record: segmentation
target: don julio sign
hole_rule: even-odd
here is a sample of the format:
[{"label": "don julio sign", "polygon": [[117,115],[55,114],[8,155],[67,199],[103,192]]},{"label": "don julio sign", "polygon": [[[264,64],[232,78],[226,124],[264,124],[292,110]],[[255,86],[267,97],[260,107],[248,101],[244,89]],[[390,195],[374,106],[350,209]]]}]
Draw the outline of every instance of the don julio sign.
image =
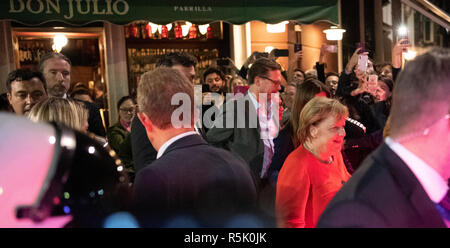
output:
[{"label": "don julio sign", "polygon": [[48,15],[63,15],[64,18],[68,20],[72,19],[76,15],[118,15],[122,16],[127,14],[131,8],[126,0],[9,0],[9,14],[21,14]]}]

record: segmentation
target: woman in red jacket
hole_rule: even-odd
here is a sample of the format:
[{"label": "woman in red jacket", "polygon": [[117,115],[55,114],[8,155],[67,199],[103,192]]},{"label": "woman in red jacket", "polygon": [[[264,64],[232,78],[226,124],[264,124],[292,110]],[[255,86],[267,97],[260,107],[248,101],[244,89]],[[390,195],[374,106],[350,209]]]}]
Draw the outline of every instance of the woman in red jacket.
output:
[{"label": "woman in red jacket", "polygon": [[301,145],[288,156],[279,174],[276,195],[276,213],[279,227],[305,227],[314,228],[320,216],[329,202],[335,194],[350,177],[343,162],[341,151],[343,145],[345,133],[344,127],[348,112],[347,108],[336,100],[323,97],[316,97],[305,105],[300,115],[299,126],[296,133],[302,145]]}]

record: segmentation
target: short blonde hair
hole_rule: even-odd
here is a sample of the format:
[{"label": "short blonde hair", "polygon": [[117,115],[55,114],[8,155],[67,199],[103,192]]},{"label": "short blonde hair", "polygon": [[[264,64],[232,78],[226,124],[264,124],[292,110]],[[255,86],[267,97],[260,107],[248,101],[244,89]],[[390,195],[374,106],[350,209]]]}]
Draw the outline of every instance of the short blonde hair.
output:
[{"label": "short blonde hair", "polygon": [[140,81],[137,92],[137,99],[139,110],[147,115],[155,126],[161,129],[167,129],[172,127],[171,118],[174,111],[182,105],[180,104],[172,105],[171,101],[173,96],[178,93],[184,93],[190,98],[190,117],[192,128],[194,124],[194,88],[192,83],[185,76],[175,69],[162,67],[159,67],[154,70],[143,74]]},{"label": "short blonde hair", "polygon": [[53,97],[39,102],[33,106],[29,113],[28,118],[33,121],[38,122],[53,122],[51,121],[62,123],[67,126],[74,129],[82,131],[85,123],[88,117],[88,113],[86,109],[79,103],[72,100],[57,97]]},{"label": "short blonde hair", "polygon": [[323,97],[315,97],[307,103],[306,103],[302,110],[300,114],[299,121],[299,126],[296,133],[299,140],[301,144],[311,138],[310,130],[312,126],[318,124],[329,116],[333,116],[337,119],[345,118],[348,117],[348,111],[347,107],[342,104],[337,100]]}]

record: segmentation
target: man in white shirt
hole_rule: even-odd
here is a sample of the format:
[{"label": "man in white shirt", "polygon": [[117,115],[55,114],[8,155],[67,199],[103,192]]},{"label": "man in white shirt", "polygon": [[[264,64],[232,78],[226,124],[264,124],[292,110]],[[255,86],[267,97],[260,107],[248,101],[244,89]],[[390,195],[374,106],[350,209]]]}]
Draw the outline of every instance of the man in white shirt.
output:
[{"label": "man in white shirt", "polygon": [[267,177],[268,166],[270,165],[274,151],[273,139],[277,136],[279,127],[279,100],[278,93],[282,79],[281,70],[281,66],[275,61],[265,58],[260,58],[254,62],[249,71],[248,75],[250,87],[245,97],[233,101],[229,101],[223,105],[216,119],[215,125],[207,133],[207,141],[212,145],[226,149],[243,158],[252,170],[256,182],[261,186],[261,179],[265,180]]},{"label": "man in white shirt", "polygon": [[194,124],[198,117],[194,114],[197,110],[194,103],[194,89],[190,81],[177,69],[160,67],[153,71],[143,74],[138,89],[137,99],[139,107],[138,117],[145,128],[148,139],[157,152],[157,159],[140,171],[136,176],[134,187],[134,204],[138,218],[144,227],[183,227],[173,225],[171,221],[177,222],[177,218],[188,218],[196,223],[195,227],[225,227],[232,219],[240,214],[255,214],[256,200],[256,188],[249,169],[244,162],[227,151],[210,146],[194,129]]},{"label": "man in white shirt", "polygon": [[449,204],[448,182],[450,175],[450,50],[436,48],[408,63],[400,74],[394,87],[389,136],[381,146],[368,157],[352,177],[335,196],[319,220],[318,227],[449,227]]}]

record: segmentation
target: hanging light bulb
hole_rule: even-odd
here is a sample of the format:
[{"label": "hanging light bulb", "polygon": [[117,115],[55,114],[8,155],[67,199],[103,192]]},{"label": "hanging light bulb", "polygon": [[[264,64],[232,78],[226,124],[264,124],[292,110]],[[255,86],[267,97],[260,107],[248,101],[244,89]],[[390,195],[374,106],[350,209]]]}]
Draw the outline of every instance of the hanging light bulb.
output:
[{"label": "hanging light bulb", "polygon": [[169,32],[172,28],[172,23],[167,24],[166,26]]},{"label": "hanging light bulb", "polygon": [[204,24],[206,25],[200,25],[198,26],[199,30],[199,32],[203,35],[205,35],[207,32],[207,30],[209,26],[209,24]]},{"label": "hanging light bulb", "polygon": [[155,33],[158,29],[158,25],[151,22],[149,22],[150,28],[151,26],[152,33]]},{"label": "hanging light bulb", "polygon": [[53,43],[52,48],[55,52],[59,53],[66,44],[67,44],[68,40],[66,36],[62,34],[57,34],[59,35],[55,35],[54,40],[53,38],[54,44]]},{"label": "hanging light bulb", "polygon": [[182,30],[182,36],[186,36],[189,32],[189,30],[190,26],[186,25],[183,25],[181,26]]}]

